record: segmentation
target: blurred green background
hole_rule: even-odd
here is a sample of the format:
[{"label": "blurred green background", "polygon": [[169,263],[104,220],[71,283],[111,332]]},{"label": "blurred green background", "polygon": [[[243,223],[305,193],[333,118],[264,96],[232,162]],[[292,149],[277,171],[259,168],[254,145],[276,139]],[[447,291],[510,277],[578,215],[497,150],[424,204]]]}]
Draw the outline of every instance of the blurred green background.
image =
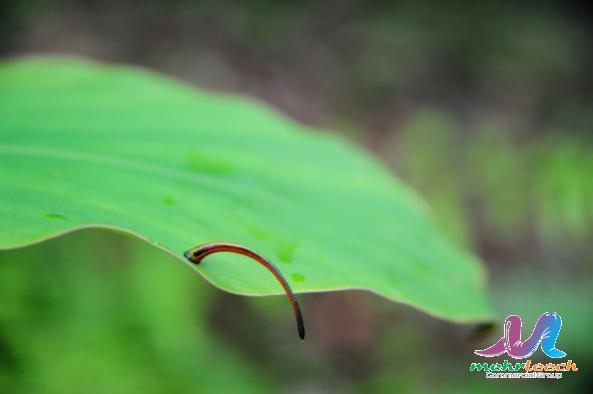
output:
[{"label": "blurred green background", "polygon": [[[292,317],[284,297],[247,298],[226,294],[210,286],[183,264],[138,240],[98,230],[86,230],[21,250],[0,252],[0,393],[89,393],[284,392],[289,393],[500,392],[519,387],[522,392],[585,392],[592,387],[593,343],[591,339],[593,286],[591,243],[593,239],[593,61],[591,20],[578,2],[430,2],[324,2],[320,3],[149,1],[142,2],[94,1],[11,0],[0,3],[0,57],[53,52],[86,56],[105,61],[136,64],[160,71],[201,87],[256,96],[299,121],[336,131],[373,153],[418,190],[435,211],[441,227],[454,241],[478,254],[489,268],[491,293],[501,321],[511,312],[524,317],[524,336],[542,312],[557,311],[564,320],[558,344],[581,369],[559,381],[487,381],[481,373],[469,373],[469,363],[480,361],[472,350],[493,343],[501,334],[500,325],[487,335],[476,336],[475,328],[444,322],[362,291],[301,295],[309,336],[303,344],[295,341]],[[545,361],[540,351],[533,358]]]}]

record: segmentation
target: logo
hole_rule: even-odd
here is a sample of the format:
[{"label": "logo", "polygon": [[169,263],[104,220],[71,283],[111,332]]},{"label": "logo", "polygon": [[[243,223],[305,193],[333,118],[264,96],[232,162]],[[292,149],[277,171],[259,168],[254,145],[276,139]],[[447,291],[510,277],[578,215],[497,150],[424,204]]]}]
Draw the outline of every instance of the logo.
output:
[{"label": "logo", "polygon": [[[540,346],[542,351],[547,357],[556,359],[563,358],[568,354],[556,348],[556,344],[562,325],[562,318],[555,312],[546,312],[539,317],[531,334],[528,338],[522,341],[522,318],[517,315],[510,315],[505,319],[502,337],[488,348],[475,350],[474,353],[482,357],[494,357],[506,354],[515,359],[523,359],[532,356]],[[562,372],[578,371],[577,365],[571,360],[561,363],[533,363],[530,358],[524,362],[517,362],[513,363],[506,360],[502,363],[471,363],[469,371],[485,371],[485,378],[545,378],[562,379]]]},{"label": "logo", "polygon": [[562,324],[561,317],[555,312],[546,312],[540,316],[531,335],[525,341],[521,341],[522,320],[520,316],[516,315],[510,315],[505,319],[503,336],[493,345],[485,349],[473,351],[476,354],[485,357],[492,357],[501,355],[505,353],[516,359],[521,359],[529,357],[536,351],[539,345],[544,353],[551,358],[562,358],[566,356],[565,352],[558,350],[555,346]]}]

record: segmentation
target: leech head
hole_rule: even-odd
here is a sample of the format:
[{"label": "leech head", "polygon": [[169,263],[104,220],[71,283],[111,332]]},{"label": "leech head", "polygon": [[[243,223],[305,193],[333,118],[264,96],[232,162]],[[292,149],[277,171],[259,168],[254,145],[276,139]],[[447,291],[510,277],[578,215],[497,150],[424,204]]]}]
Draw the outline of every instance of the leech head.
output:
[{"label": "leech head", "polygon": [[185,258],[193,262],[193,255],[191,250],[187,250],[189,251],[185,251],[183,255],[184,255]]},{"label": "leech head", "polygon": [[188,259],[190,261],[196,264],[199,264],[204,257],[208,254],[209,254],[208,251],[212,249],[210,244],[203,244],[196,247],[195,247],[184,252],[184,257]]}]

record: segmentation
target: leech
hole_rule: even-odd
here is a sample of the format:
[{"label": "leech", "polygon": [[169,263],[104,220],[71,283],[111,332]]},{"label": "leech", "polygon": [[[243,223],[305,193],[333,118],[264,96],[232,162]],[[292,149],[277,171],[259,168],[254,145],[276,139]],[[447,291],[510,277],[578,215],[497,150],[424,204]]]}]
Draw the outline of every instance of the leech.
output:
[{"label": "leech", "polygon": [[293,292],[285,278],[275,265],[263,256],[241,245],[237,244],[222,242],[207,242],[199,245],[185,252],[184,255],[188,260],[196,264],[200,263],[202,259],[211,254],[219,252],[230,252],[240,254],[254,259],[270,271],[280,283],[285,291],[288,297],[296,319],[299,337],[303,341],[305,337],[305,329],[301,311],[297,300]]}]

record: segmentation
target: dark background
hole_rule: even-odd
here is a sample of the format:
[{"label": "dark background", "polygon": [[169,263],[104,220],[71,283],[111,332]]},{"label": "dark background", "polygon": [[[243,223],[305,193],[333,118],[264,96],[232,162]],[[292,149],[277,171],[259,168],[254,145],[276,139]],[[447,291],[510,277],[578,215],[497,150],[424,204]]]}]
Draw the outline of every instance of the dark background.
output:
[{"label": "dark background", "polygon": [[[147,1],[143,2],[22,0],[0,3],[0,56],[6,57],[55,53],[89,57],[108,62],[136,64],[171,75],[202,88],[255,96],[299,121],[339,133],[377,156],[410,184],[431,204],[443,230],[457,243],[479,255],[488,267],[492,297],[501,322],[509,312],[524,316],[524,336],[542,312],[557,311],[564,320],[558,344],[581,368],[577,373],[566,373],[562,381],[486,381],[482,373],[468,372],[469,363],[481,361],[472,350],[494,342],[501,333],[500,326],[479,338],[475,327],[454,325],[361,291],[301,296],[311,336],[304,344],[296,343],[285,298],[239,298],[211,287],[185,267],[146,245],[119,235],[87,230],[26,249],[0,253],[0,391],[9,393],[250,392],[324,393],[329,392],[498,392],[516,388],[528,392],[582,392],[591,387],[593,300],[591,242],[593,238],[593,60],[591,19],[584,3],[570,2],[360,2],[313,2]],[[532,358],[547,363],[539,350]]]}]

